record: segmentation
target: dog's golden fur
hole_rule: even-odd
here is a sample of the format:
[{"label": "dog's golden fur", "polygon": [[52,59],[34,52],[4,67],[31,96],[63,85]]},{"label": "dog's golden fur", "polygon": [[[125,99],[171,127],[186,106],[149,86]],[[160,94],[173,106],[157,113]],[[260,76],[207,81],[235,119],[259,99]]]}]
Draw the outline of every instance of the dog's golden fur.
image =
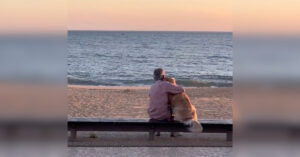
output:
[{"label": "dog's golden fur", "polygon": [[[190,131],[195,132],[201,132],[203,129],[201,125],[198,121],[197,114],[195,107],[192,104],[189,98],[186,93],[182,93],[178,94],[168,94],[169,103],[170,103],[174,116],[174,120],[185,123],[185,124],[192,125],[192,126],[190,129]],[[176,83],[175,78],[164,78],[164,80],[176,85]]]}]

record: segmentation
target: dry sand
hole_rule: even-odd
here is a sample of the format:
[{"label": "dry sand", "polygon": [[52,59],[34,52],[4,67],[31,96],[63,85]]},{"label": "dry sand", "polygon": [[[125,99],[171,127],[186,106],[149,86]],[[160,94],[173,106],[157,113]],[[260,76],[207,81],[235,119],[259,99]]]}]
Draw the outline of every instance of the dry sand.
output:
[{"label": "dry sand", "polygon": [[[148,95],[149,87],[112,87],[92,86],[88,86],[68,85],[68,117],[90,117],[113,118],[148,118],[147,111],[149,98]],[[200,119],[232,119],[232,107],[233,101],[232,97],[233,95],[233,91],[231,87],[217,88],[202,87],[198,88],[190,87],[186,87],[186,92],[190,98],[192,103],[196,107],[199,120]]]},{"label": "dry sand", "polygon": [[169,157],[167,156],[174,157],[232,157],[233,155],[232,148],[226,147],[88,147],[90,148],[84,147],[69,147],[68,150],[68,155],[71,157],[79,157],[86,156],[95,157],[99,156],[104,157],[123,157],[127,156],[134,157]]}]

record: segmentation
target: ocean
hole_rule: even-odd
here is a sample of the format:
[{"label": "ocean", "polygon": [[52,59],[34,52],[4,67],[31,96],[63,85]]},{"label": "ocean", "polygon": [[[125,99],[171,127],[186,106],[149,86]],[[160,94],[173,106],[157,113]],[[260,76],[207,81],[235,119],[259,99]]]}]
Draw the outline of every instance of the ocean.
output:
[{"label": "ocean", "polygon": [[110,86],[147,86],[153,84],[153,70],[160,67],[166,70],[166,76],[175,77],[177,83],[187,87],[217,87],[232,86],[233,56],[232,33],[220,32],[186,32],[138,31],[68,31],[68,53],[67,57],[68,71],[68,84],[85,85]]}]

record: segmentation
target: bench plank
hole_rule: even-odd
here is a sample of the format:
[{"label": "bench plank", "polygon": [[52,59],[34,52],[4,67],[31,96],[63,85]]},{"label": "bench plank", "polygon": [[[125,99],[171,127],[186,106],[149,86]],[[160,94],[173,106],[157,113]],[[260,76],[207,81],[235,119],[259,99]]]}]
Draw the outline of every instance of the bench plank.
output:
[{"label": "bench plank", "polygon": [[[142,122],[149,122],[149,119],[145,118],[141,119],[129,118],[96,118],[78,117],[71,117],[73,118],[68,118],[68,122],[137,122],[135,123]],[[223,120],[205,119],[203,120],[199,119],[199,122],[201,122],[201,124],[209,123],[210,124],[232,124],[232,120]]]},{"label": "bench plank", "polygon": [[[149,140],[153,140],[155,131],[164,132],[189,132],[188,127],[182,123],[176,122],[149,122],[149,119],[120,119],[98,118],[68,118],[68,130],[71,131],[71,136],[72,138],[76,137],[76,131],[121,131],[144,132],[149,132]],[[232,140],[232,120],[199,120],[203,127],[203,133],[227,133],[227,140]]]}]

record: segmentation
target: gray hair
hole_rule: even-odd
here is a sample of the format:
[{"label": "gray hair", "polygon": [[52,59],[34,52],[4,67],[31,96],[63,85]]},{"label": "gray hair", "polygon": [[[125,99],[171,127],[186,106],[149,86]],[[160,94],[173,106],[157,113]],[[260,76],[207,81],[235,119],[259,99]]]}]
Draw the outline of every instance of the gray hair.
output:
[{"label": "gray hair", "polygon": [[165,72],[162,68],[158,68],[154,70],[153,77],[155,81],[160,80],[162,80],[164,78]]}]

